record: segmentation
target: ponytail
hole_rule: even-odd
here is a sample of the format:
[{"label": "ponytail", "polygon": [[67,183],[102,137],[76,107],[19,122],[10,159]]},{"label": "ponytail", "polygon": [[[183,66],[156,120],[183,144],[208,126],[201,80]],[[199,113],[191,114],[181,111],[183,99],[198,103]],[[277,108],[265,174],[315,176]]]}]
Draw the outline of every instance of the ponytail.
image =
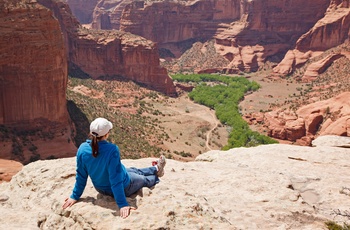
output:
[{"label": "ponytail", "polygon": [[92,153],[93,157],[95,157],[96,158],[98,154],[99,151],[97,139],[101,139],[97,137],[98,134],[94,132],[93,132],[91,136],[92,136],[92,143],[91,141]]}]

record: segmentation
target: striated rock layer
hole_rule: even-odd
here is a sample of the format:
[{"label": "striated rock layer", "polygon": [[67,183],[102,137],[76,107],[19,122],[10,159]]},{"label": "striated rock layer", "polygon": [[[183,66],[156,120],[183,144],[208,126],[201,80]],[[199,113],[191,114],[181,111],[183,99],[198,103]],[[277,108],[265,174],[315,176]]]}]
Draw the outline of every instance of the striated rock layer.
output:
[{"label": "striated rock layer", "polygon": [[73,156],[76,148],[71,140],[72,130],[66,104],[67,70],[67,59],[65,49],[65,44],[58,21],[54,18],[52,12],[35,1],[19,0],[0,0],[0,103],[0,122],[1,126],[0,137],[2,144],[0,158],[17,160],[22,162],[26,162],[37,159],[46,159],[51,154],[47,155],[46,139],[50,139],[56,143],[48,148],[55,149],[56,157]]},{"label": "striated rock layer", "polygon": [[39,118],[57,122],[68,123],[68,115],[66,107],[67,61],[65,50],[65,45],[60,28],[59,23],[53,17],[51,11],[34,2],[29,4],[24,0],[11,1],[1,0],[0,3],[1,8],[0,21],[0,51],[1,55],[0,64],[0,124],[15,124],[25,122],[29,122]]},{"label": "striated rock layer", "polygon": [[126,6],[132,2],[134,1],[132,0],[107,0],[103,1],[99,1],[94,10],[92,15],[92,19],[91,28],[96,29],[114,29],[119,30],[120,28],[120,22],[123,11]]},{"label": "striated rock layer", "polygon": [[172,80],[168,75],[166,69],[160,66],[159,55],[156,44],[139,36],[119,31],[105,31],[89,30],[81,27],[79,23],[72,15],[68,5],[66,3],[49,0],[37,0],[42,4],[51,9],[60,22],[68,49],[67,52],[69,62],[72,68],[79,68],[95,79],[104,76],[108,76],[112,77],[117,76],[125,79],[129,79],[147,86],[148,87],[169,95],[175,95],[176,91]]},{"label": "striated rock layer", "polygon": [[[158,47],[164,49],[164,58],[180,58],[174,65],[174,72],[179,70],[178,66],[184,66],[181,71],[238,73],[240,71],[256,71],[263,66],[266,61],[271,61],[279,64],[274,69],[275,73],[283,75],[289,74],[306,63],[310,59],[329,49],[341,44],[348,38],[350,21],[348,0],[313,0],[307,1],[297,0],[293,1],[255,0],[208,0],[174,1],[133,1],[129,0],[109,1],[101,1],[97,3],[93,11],[83,8],[80,0],[69,0],[70,5],[90,14],[92,27],[98,29],[119,29],[139,35],[158,43]],[[205,53],[199,58],[209,60],[207,61],[196,62],[198,56],[189,57],[186,53],[184,57],[180,56],[192,47],[193,43],[200,41],[204,50],[208,45],[208,41],[214,39],[216,54]],[[210,62],[218,54],[225,58],[228,65],[221,61],[217,64]]]},{"label": "striated rock layer", "polygon": [[[201,41],[214,38],[216,43],[216,51],[231,62],[225,67],[202,65],[202,71],[209,68],[211,73],[216,67],[216,71],[235,73],[239,71],[256,71],[267,59],[275,56],[279,58],[292,46],[299,37],[310,29],[323,16],[331,0],[293,1],[244,1],[205,0],[199,1],[179,2],[175,1],[145,2],[135,2],[125,7],[121,20],[121,30],[132,32],[159,43],[161,47],[172,49],[169,43],[177,43],[180,47],[182,42],[190,40]],[[191,66],[191,62],[195,62],[195,58],[187,61],[185,65]],[[207,46],[206,42],[203,47]]]},{"label": "striated rock layer", "polygon": [[274,68],[274,72],[282,75],[286,75],[292,73],[297,68],[305,64],[308,60],[321,54],[325,51],[342,44],[349,38],[350,20],[350,15],[349,0],[338,0],[336,1],[332,0],[330,5],[325,14],[311,29],[300,37],[296,43],[295,48],[288,51],[282,61]]},{"label": "striated rock layer", "polygon": [[[75,182],[75,158],[39,161],[27,165],[7,183],[0,184],[0,229],[7,229],[86,229],[253,229],[281,229],[298,230],[302,229],[317,230],[326,229],[325,221],[334,221],[341,225],[348,220],[346,216],[336,215],[335,211],[346,214],[350,204],[348,184],[350,183],[350,173],[348,165],[350,158],[350,148],[328,147],[323,140],[321,147],[308,147],[285,145],[268,145],[251,148],[237,148],[226,151],[211,151],[198,156],[195,162],[184,163],[169,159],[165,168],[165,174],[153,190],[144,187],[142,196],[127,200],[136,208],[127,219],[121,219],[115,202],[112,198],[97,194],[89,180],[80,201],[65,211],[61,208],[65,198],[70,195]],[[122,160],[126,166],[144,167],[150,165],[153,158],[147,158],[136,160]],[[335,146],[343,146],[339,142],[350,142],[349,137],[345,140],[336,140],[332,138],[332,143],[338,142]]]}]

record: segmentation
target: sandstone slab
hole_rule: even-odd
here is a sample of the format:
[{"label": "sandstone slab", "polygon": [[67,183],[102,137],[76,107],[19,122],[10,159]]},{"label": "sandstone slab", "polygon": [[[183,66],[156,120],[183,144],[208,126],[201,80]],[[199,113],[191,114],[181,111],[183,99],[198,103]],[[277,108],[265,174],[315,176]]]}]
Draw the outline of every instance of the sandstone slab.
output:
[{"label": "sandstone slab", "polygon": [[[208,152],[198,157],[196,161],[184,163],[169,159],[161,182],[152,190],[143,188],[143,195],[128,201],[138,208],[125,221],[118,216],[118,210],[114,201],[98,195],[89,181],[80,202],[65,211],[61,207],[65,198],[69,195],[73,187],[75,178],[75,158],[40,161],[27,165],[8,183],[0,184],[0,196],[5,198],[0,203],[0,211],[2,215],[0,222],[0,228],[13,229],[38,229],[113,229],[296,229],[325,229],[325,221],[332,220],[341,224],[347,220],[334,214],[335,210],[347,211],[350,204],[349,196],[340,191],[350,183],[350,172],[348,164],[350,160],[350,149],[325,146],[315,147],[307,147],[275,144],[248,148],[238,148],[223,152],[217,150]],[[143,167],[151,164],[152,158],[122,161],[127,166]]]}]

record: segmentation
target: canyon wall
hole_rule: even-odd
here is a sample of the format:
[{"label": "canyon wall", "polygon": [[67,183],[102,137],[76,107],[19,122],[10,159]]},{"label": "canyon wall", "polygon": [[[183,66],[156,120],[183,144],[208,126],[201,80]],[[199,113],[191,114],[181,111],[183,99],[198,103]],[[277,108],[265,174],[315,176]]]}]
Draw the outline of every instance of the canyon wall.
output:
[{"label": "canyon wall", "polygon": [[117,31],[87,31],[81,30],[70,44],[71,50],[70,61],[87,73],[93,78],[96,79],[102,76],[117,76],[143,84],[150,88],[171,96],[176,95],[175,87],[172,80],[167,73],[166,69],[160,66],[158,50],[154,43],[139,36],[128,33]]},{"label": "canyon wall", "polygon": [[[174,1],[133,1],[129,0],[111,1],[101,1],[95,4],[94,10],[84,9],[80,0],[68,0],[70,5],[92,16],[89,22],[96,29],[118,29],[142,36],[157,43],[159,48],[167,50],[163,54],[164,58],[176,58],[174,67],[169,65],[168,69],[174,68],[175,72],[179,70],[178,65],[185,66],[183,71],[237,73],[241,71],[249,72],[258,70],[268,61],[278,64],[273,72],[284,75],[289,74],[306,63],[306,61],[318,55],[322,52],[343,43],[348,37],[350,22],[348,0],[315,0],[307,1],[297,0],[293,1],[257,0],[218,0]],[[192,48],[197,49],[191,45],[198,41],[205,50],[210,39],[215,39],[215,46],[216,54],[203,52],[201,59],[207,59],[200,64],[196,61],[198,57],[181,56],[188,50]],[[208,61],[218,54],[227,60],[217,63]]]},{"label": "canyon wall", "polygon": [[120,30],[137,34],[153,41],[160,43],[174,43],[184,41],[190,39],[209,39],[214,36],[218,28],[224,27],[228,26],[220,23],[231,22],[240,18],[240,5],[238,0],[224,1],[220,0],[214,1],[193,1],[187,4],[178,2],[166,1],[156,2],[148,4],[145,2],[134,2],[126,6],[122,14]]},{"label": "canyon wall", "polygon": [[25,122],[29,122],[39,118],[57,122],[68,123],[68,115],[66,107],[67,59],[65,53],[65,45],[60,28],[59,23],[52,17],[52,12],[36,3],[26,3],[24,0],[10,1],[1,0],[0,3],[1,7],[0,22],[1,27],[0,40],[1,57],[0,62],[0,124],[15,124]]},{"label": "canyon wall", "polygon": [[[137,2],[127,5],[123,12],[120,29],[124,31],[128,31],[159,43],[159,46],[171,50],[174,54],[178,53],[170,43],[176,44],[183,47],[181,42],[188,41],[204,41],[203,47],[209,45],[205,42],[215,38],[215,48],[217,53],[226,58],[230,62],[224,67],[211,63],[211,66],[205,65],[201,66],[199,71],[204,72],[208,69],[212,72],[238,73],[240,71],[255,71],[264,64],[267,59],[272,58],[279,59],[292,47],[302,34],[306,33],[317,21],[323,17],[331,0],[293,1],[276,1],[272,0],[264,1],[238,1],[234,0],[228,1],[218,0],[202,1],[191,1],[186,3],[171,1],[164,1],[151,3]],[[191,59],[187,57],[179,60],[185,66],[191,66],[197,57]],[[208,55],[208,61],[212,56]]]},{"label": "canyon wall", "polygon": [[274,72],[283,75],[291,74],[295,69],[305,64],[308,60],[321,54],[326,51],[342,44],[349,38],[350,20],[350,15],[349,0],[338,0],[336,1],[332,1],[324,16],[311,28],[299,38],[294,47],[287,52],[283,60],[274,68]]},{"label": "canyon wall", "polygon": [[[16,160],[25,163],[36,160],[51,157],[65,157],[75,155],[76,148],[71,140],[72,136],[72,129],[66,105],[67,69],[67,61],[65,44],[59,23],[53,16],[52,12],[35,1],[19,0],[0,0],[0,84],[0,139],[2,143],[0,158]],[[51,156],[53,151],[56,156]]]},{"label": "canyon wall", "polygon": [[143,84],[148,87],[171,96],[176,95],[175,87],[172,80],[167,73],[166,69],[160,66],[159,55],[156,44],[139,36],[124,32],[118,31],[111,31],[91,30],[82,27],[72,14],[69,7],[66,3],[47,0],[38,0],[39,2],[53,11],[60,22],[64,35],[66,44],[68,48],[67,53],[69,63],[73,68],[77,67],[95,79],[105,76],[113,77],[116,76]]},{"label": "canyon wall", "polygon": [[132,3],[132,0],[112,0],[110,1],[100,1],[96,6],[93,12],[92,17],[91,28],[96,29],[112,29],[119,30],[120,28],[120,22],[123,10],[128,4]]},{"label": "canyon wall", "polygon": [[88,0],[90,1],[82,0],[66,0],[67,3],[75,16],[79,21],[79,22],[83,24],[87,24],[91,22],[93,13],[96,6],[100,1],[101,0]]}]

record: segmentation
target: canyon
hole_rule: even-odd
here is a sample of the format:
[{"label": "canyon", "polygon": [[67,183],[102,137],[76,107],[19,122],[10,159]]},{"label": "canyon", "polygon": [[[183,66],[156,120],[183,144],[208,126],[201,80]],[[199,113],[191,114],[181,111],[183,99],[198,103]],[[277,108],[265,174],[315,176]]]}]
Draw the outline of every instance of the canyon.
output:
[{"label": "canyon", "polygon": [[[131,80],[170,96],[176,95],[175,87],[165,68],[160,66],[158,51],[156,44],[139,36],[123,32],[104,32],[84,29],[71,13],[68,5],[63,2],[46,0],[30,1],[23,0],[13,1],[2,0],[0,4],[2,7],[0,35],[1,53],[0,68],[1,86],[0,110],[1,138],[3,145],[3,149],[0,153],[0,158],[16,160],[27,163],[33,160],[51,157],[65,157],[74,155],[76,150],[74,143],[76,129],[69,116],[67,109],[66,91],[68,78],[68,71],[82,73],[94,79],[102,77]],[[50,146],[46,143],[48,139],[54,143]]]},{"label": "canyon", "polygon": [[90,30],[82,27],[73,15],[68,5],[64,2],[47,0],[38,0],[38,2],[52,10],[60,23],[64,36],[67,49],[67,55],[69,64],[72,71],[77,71],[81,70],[93,79],[97,79],[103,77],[111,78],[115,77],[126,80],[132,80],[160,92],[170,96],[175,96],[176,92],[171,78],[169,77],[165,68],[160,66],[158,50],[156,44],[139,36],[119,31],[112,31]]},{"label": "canyon", "polygon": [[[0,0],[0,182],[11,181],[0,184],[0,209],[4,214],[0,221],[2,228],[94,228],[109,229],[113,226],[156,229],[165,228],[182,228],[263,229],[325,229],[325,221],[344,223],[349,205],[348,170],[350,123],[350,54],[349,34],[350,22],[349,0],[276,1],[272,0],[197,0],[189,1],[75,0]],[[74,184],[76,147],[74,139],[80,129],[67,111],[67,94],[74,90],[81,99],[77,106],[86,107],[91,99],[106,99],[108,113],[119,111],[131,114],[143,113],[133,104],[144,95],[151,95],[142,102],[155,107],[151,112],[155,120],[169,123],[170,139],[163,142],[155,137],[149,140],[171,149],[183,144],[188,152],[195,150],[197,155],[187,157],[186,153],[168,161],[165,176],[156,188],[143,190],[143,196],[128,200],[138,208],[126,222],[116,218],[118,211],[113,200],[97,194],[89,183],[82,200],[68,210],[62,210],[60,206]],[[211,150],[225,143],[226,126],[219,127],[212,110],[188,103],[184,90],[191,90],[192,86],[175,84],[168,74],[177,72],[190,73],[212,73],[246,77],[258,82],[262,87],[259,91],[246,95],[240,106],[241,113],[253,128],[289,145],[281,144],[232,149],[228,151]],[[68,74],[78,78],[92,79],[95,85],[104,86],[105,91],[97,92],[97,88],[75,85],[71,89]],[[141,155],[142,159],[136,160],[126,159],[122,161],[127,165],[140,167],[151,163],[155,159]],[[146,135],[128,123],[119,122],[115,128],[129,130],[136,137]],[[197,136],[202,127],[211,129],[206,135]],[[126,87],[129,80],[141,85],[132,85],[133,91]],[[87,124],[88,120],[78,108],[75,113],[82,116]],[[209,134],[215,129],[210,140],[217,142],[209,144]],[[112,92],[120,98],[107,98]],[[104,107],[92,106],[92,110]],[[166,129],[158,124],[161,131]]]},{"label": "canyon", "polygon": [[[90,18],[82,22],[87,26],[98,29],[114,29],[134,33],[158,43],[163,66],[171,73],[182,72],[237,74],[245,75],[267,69],[272,70],[265,75],[266,79],[284,79],[291,78],[302,83],[314,84],[319,79],[334,73],[328,70],[338,63],[348,63],[349,57],[349,47],[350,9],[348,0],[328,0],[300,1],[226,1],[222,0],[196,1],[99,1],[94,8],[90,7],[88,11],[84,11],[81,2],[77,0],[71,0],[67,3],[74,8],[78,18]],[[322,119],[317,122],[311,134],[305,126],[305,121],[298,119],[307,115],[298,115],[297,109],[306,103],[296,102],[293,106],[293,111],[285,111],[275,110],[272,114],[292,114],[296,121],[288,122],[277,115],[261,115],[257,111],[245,114],[248,122],[256,124],[258,119],[268,134],[277,139],[290,141],[309,146],[315,135],[324,135],[321,125],[327,120],[325,113],[321,113]],[[338,101],[337,96],[348,97],[344,92],[348,91],[348,81],[339,81],[334,77],[321,86],[312,88],[313,93],[304,93],[305,98],[309,98],[308,103],[327,99]],[[341,122],[343,129],[348,130],[347,119],[341,117],[346,117],[350,114],[332,110],[335,115],[323,125],[323,129],[331,123]],[[347,78],[347,71],[338,71],[336,75],[343,75],[342,79]],[[342,130],[332,132],[338,135],[348,135]],[[290,130],[288,136],[280,130]],[[319,88],[324,88],[322,93],[317,92]],[[327,88],[331,92],[325,97]],[[291,125],[299,128],[288,127],[287,123]]]}]

